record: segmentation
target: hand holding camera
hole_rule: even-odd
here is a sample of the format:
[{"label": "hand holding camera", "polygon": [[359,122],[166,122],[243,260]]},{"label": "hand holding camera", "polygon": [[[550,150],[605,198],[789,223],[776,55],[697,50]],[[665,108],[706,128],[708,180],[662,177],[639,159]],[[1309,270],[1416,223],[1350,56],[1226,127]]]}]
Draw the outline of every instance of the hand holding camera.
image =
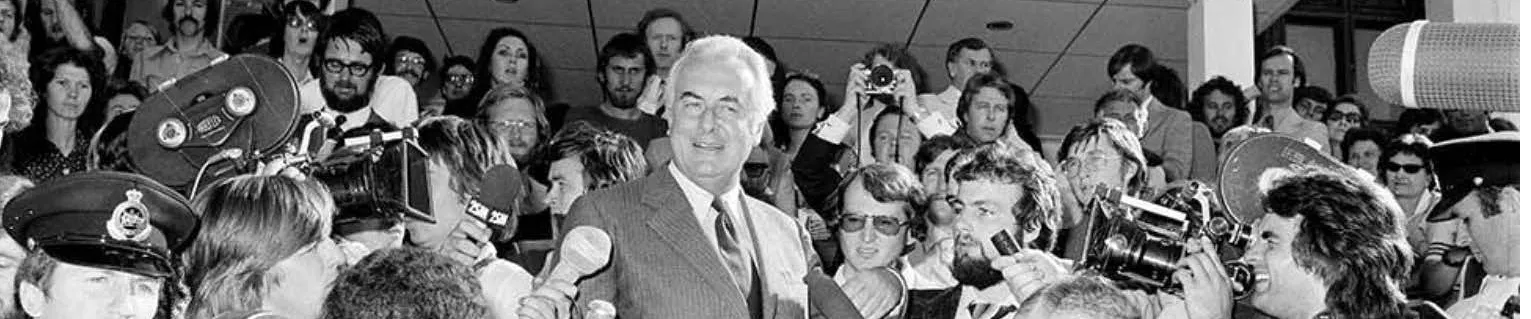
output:
[{"label": "hand holding camera", "polygon": [[[1232,296],[1234,289],[1233,284],[1223,266],[1218,260],[1214,244],[1206,236],[1187,242],[1186,248],[1188,255],[1180,260],[1177,266],[1180,270],[1174,273],[1174,277],[1183,287],[1184,304],[1182,309],[1167,308],[1165,312],[1184,311],[1184,318],[1193,319],[1207,319],[1230,318],[1232,310]],[[1241,291],[1252,287],[1241,287]]]}]

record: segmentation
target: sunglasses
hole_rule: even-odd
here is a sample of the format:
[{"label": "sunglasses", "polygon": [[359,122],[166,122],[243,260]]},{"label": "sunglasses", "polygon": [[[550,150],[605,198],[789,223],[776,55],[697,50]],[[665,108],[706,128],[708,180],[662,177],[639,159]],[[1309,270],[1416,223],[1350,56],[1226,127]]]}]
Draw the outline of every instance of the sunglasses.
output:
[{"label": "sunglasses", "polygon": [[1423,170],[1426,166],[1419,164],[1400,164],[1389,162],[1385,162],[1380,165],[1382,170],[1385,171],[1392,172],[1401,170],[1403,172],[1409,174],[1416,174]]},{"label": "sunglasses", "polygon": [[840,219],[840,230],[846,233],[854,233],[863,230],[866,226],[868,219],[871,219],[873,227],[880,233],[887,236],[896,236],[908,222],[894,217],[884,216],[871,216],[856,214],[845,214]]},{"label": "sunglasses", "polygon": [[450,75],[446,78],[449,83],[466,85],[474,82],[475,80],[473,76],[469,75]]},{"label": "sunglasses", "polygon": [[1327,119],[1332,120],[1345,120],[1352,123],[1360,123],[1362,120],[1362,115],[1359,113],[1349,113],[1334,111],[1336,112],[1329,112],[1326,117]]}]

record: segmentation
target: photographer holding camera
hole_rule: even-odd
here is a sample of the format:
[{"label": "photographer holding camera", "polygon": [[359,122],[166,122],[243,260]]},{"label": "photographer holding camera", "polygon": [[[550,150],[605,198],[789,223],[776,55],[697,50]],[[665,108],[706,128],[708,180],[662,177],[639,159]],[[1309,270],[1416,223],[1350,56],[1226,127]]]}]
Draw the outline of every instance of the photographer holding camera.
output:
[{"label": "photographer holding camera", "polygon": [[[855,140],[854,151],[857,159],[850,166],[855,167],[874,162],[870,130],[880,114],[888,107],[899,108],[916,123],[919,130],[926,137],[938,135],[949,135],[955,131],[955,125],[938,125],[946,119],[939,116],[921,116],[929,114],[920,104],[918,96],[924,85],[924,74],[916,59],[904,49],[893,44],[884,44],[867,53],[860,62],[852,65],[848,74],[844,103],[836,112],[822,122],[814,134],[833,144],[844,144],[846,137]],[[915,149],[905,151],[913,154]]]}]

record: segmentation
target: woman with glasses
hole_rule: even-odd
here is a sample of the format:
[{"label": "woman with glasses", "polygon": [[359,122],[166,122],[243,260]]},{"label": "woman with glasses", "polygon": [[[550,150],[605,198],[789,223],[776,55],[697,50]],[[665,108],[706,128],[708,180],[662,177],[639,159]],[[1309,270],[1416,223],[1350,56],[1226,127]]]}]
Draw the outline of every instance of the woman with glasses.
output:
[{"label": "woman with glasses", "polygon": [[1344,158],[1342,143],[1346,138],[1346,133],[1352,129],[1366,127],[1369,120],[1369,111],[1359,100],[1358,96],[1349,93],[1333,101],[1323,114],[1324,122],[1328,128],[1329,146],[1332,155],[1337,158]]},{"label": "woman with glasses", "polygon": [[1383,183],[1392,193],[1407,218],[1406,237],[1416,257],[1416,262],[1409,289],[1411,298],[1419,298],[1449,304],[1460,266],[1450,266],[1443,262],[1450,251],[1465,251],[1470,242],[1466,235],[1465,226],[1458,220],[1435,223],[1427,222],[1427,217],[1441,199],[1435,175],[1435,168],[1431,163],[1429,149],[1433,144],[1424,134],[1404,134],[1389,143],[1383,150],[1378,172]]},{"label": "woman with glasses", "polygon": [[321,105],[322,98],[319,85],[309,84],[318,80],[311,71],[310,62],[315,51],[315,44],[322,21],[322,14],[319,8],[310,1],[292,1],[280,7],[276,12],[277,20],[282,23],[281,27],[274,29],[268,49],[268,54],[279,61],[295,79],[300,89],[300,97],[304,105]]}]

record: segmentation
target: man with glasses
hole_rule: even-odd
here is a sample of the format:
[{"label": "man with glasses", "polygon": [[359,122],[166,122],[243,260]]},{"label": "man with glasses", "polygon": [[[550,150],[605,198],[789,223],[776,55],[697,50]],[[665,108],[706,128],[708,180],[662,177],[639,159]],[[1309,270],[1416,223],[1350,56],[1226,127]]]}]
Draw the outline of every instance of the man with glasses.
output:
[{"label": "man with glasses", "polygon": [[[441,86],[439,96],[423,106],[421,116],[429,116],[445,114],[447,109],[476,108],[479,102],[470,98],[476,77],[473,72],[476,68],[474,60],[466,56],[458,55],[444,58],[439,75],[443,82]],[[554,123],[561,123],[561,121],[554,121]]]},{"label": "man with glasses", "polygon": [[603,87],[604,99],[600,105],[593,107],[576,107],[570,108],[564,118],[564,124],[580,121],[586,121],[598,127],[613,131],[631,138],[641,146],[647,147],[652,140],[665,136],[668,130],[664,121],[657,116],[646,113],[637,108],[639,96],[642,92],[645,78],[654,73],[656,66],[654,58],[645,52],[643,40],[637,34],[623,33],[612,37],[601,49],[597,67],[597,80]]},{"label": "man with glasses", "polygon": [[925,222],[918,217],[925,207],[928,196],[918,178],[906,167],[890,163],[874,163],[857,170],[843,180],[830,200],[830,209],[836,212],[840,250],[845,253],[845,262],[834,274],[834,279],[849,296],[865,318],[899,317],[906,306],[904,276],[915,276],[907,260],[901,257],[906,246],[916,242],[913,238],[923,235]]},{"label": "man with glasses", "polygon": [[408,82],[415,92],[420,105],[427,105],[434,99],[433,92],[434,86],[427,86],[429,78],[436,68],[436,60],[429,47],[420,39],[409,36],[400,36],[395,38],[389,49],[389,62],[385,68],[384,74],[401,77]]},{"label": "man with glasses", "polygon": [[148,21],[140,20],[136,20],[128,25],[128,26],[123,32],[119,50],[119,60],[116,70],[112,71],[114,76],[126,79],[130,72],[133,64],[133,58],[143,51],[151,47],[160,45],[160,36],[157,30],[150,25]]},{"label": "man with glasses", "polygon": [[303,111],[322,111],[335,115],[340,128],[347,131],[364,127],[407,127],[419,117],[418,102],[407,80],[393,76],[379,75],[385,60],[386,37],[378,19],[370,12],[363,9],[351,8],[335,13],[316,43],[316,57],[320,58],[320,62],[314,65],[313,72],[319,75],[320,81],[308,85],[320,85],[323,105],[304,105]]}]

